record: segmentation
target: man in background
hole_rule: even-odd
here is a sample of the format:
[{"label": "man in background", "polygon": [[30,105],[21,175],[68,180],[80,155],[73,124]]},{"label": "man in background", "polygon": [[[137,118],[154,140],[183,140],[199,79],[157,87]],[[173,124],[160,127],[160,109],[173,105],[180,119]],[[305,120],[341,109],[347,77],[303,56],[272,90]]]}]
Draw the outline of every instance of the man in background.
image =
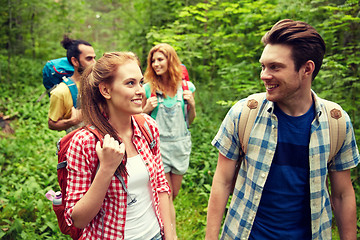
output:
[{"label": "man in background", "polygon": [[[75,108],[69,88],[63,81],[50,93],[50,106],[48,114],[48,125],[50,129],[60,131],[65,130],[68,132],[77,128],[82,121],[81,110]],[[61,43],[63,47],[67,50],[67,58],[69,62],[74,68],[74,73],[71,77],[71,79],[79,89],[81,79],[81,75],[85,68],[95,62],[95,58],[96,56],[93,48],[90,43],[83,40],[74,40],[65,35]]]}]

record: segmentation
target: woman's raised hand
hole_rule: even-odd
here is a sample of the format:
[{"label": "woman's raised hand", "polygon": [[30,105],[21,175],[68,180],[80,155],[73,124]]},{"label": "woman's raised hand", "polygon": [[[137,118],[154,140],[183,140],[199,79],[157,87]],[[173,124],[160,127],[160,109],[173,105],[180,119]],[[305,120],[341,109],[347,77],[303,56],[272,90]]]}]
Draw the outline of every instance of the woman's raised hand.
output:
[{"label": "woman's raised hand", "polygon": [[125,154],[125,145],[124,143],[120,143],[108,134],[107,133],[104,137],[103,142],[103,146],[101,147],[100,141],[97,142],[96,147],[96,152],[98,156],[100,163],[100,167],[104,170],[114,173],[122,161]]},{"label": "woman's raised hand", "polygon": [[193,93],[189,90],[184,90],[183,93],[183,99],[187,101],[189,105],[193,107],[194,105],[195,107],[195,101]]},{"label": "woman's raised hand", "polygon": [[155,96],[153,97],[151,97],[146,100],[146,104],[144,108],[143,107],[143,112],[147,113],[148,115],[158,104],[157,97]]}]

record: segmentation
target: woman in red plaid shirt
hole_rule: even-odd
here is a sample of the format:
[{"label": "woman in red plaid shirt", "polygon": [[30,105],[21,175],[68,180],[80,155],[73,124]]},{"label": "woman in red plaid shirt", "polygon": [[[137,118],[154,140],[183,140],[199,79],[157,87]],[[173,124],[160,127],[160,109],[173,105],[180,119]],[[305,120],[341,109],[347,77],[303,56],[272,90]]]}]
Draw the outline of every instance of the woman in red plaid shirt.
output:
[{"label": "woman in red plaid shirt", "polygon": [[[102,146],[92,133],[85,129],[78,131],[72,139],[67,153],[68,161],[68,174],[66,204],[66,220],[69,225],[84,229],[81,239],[139,239],[150,240],[173,239],[170,220],[169,199],[170,189],[165,177],[159,149],[159,133],[155,122],[151,117],[144,115],[156,142],[154,155],[132,115],[141,113],[145,92],[143,88],[143,77],[138,59],[132,52],[114,52],[104,54],[94,65],[86,69],[83,75],[80,92],[82,114],[87,124],[93,125],[104,137]],[[93,180],[93,172],[97,171]]]}]

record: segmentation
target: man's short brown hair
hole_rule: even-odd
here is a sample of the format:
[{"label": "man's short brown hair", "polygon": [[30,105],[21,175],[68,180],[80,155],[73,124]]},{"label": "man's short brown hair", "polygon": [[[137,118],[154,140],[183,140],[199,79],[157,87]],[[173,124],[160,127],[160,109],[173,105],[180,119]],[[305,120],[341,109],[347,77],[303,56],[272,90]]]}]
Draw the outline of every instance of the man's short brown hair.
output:
[{"label": "man's short brown hair", "polygon": [[315,68],[312,76],[312,80],[316,77],[321,67],[326,48],[324,41],[320,35],[313,27],[308,24],[304,22],[291,20],[289,19],[285,19],[278,22],[262,37],[262,41],[266,47],[267,44],[275,45],[276,44],[282,44],[290,46],[292,49],[292,57],[294,61],[296,71],[298,71],[308,60],[312,60],[315,64]]}]

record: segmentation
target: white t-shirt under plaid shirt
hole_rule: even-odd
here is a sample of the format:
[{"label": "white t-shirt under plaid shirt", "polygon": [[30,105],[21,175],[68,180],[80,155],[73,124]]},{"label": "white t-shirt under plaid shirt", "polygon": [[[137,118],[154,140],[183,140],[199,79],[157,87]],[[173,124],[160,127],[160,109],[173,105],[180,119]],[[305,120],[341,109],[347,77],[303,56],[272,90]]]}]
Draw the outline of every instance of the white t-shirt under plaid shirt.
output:
[{"label": "white t-shirt under plaid shirt", "polygon": [[[95,148],[96,137],[87,130],[83,129],[76,133],[72,139],[67,153],[68,159],[68,170],[66,206],[65,213],[65,218],[68,225],[73,225],[71,217],[72,212],[75,205],[90,188],[92,174],[96,169],[98,159]],[[91,222],[83,229],[82,240],[115,239],[124,239],[124,235],[127,205],[127,194],[118,178],[113,176],[99,212]],[[159,207],[160,203],[159,197],[159,193],[166,192],[170,195],[170,188],[166,179],[159,148],[159,132],[155,120],[149,116],[144,114],[150,129],[156,142],[155,149],[155,156],[151,151],[149,146],[136,121],[132,117],[133,127],[133,142],[145,165],[150,177],[150,184],[152,196],[153,206],[161,229],[163,229],[163,223],[160,217],[160,211]],[[126,186],[128,182],[127,176],[123,176]]]},{"label": "white t-shirt under plaid shirt", "polygon": [[[249,237],[265,184],[275,152],[277,144],[277,128],[278,124],[277,119],[274,113],[274,103],[265,99],[263,103],[259,103],[259,112],[254,124],[249,140],[244,164],[242,164],[237,177],[237,181],[232,199],[224,224],[221,239],[247,239]],[[331,239],[331,225],[332,215],[329,196],[326,185],[328,171],[341,171],[356,167],[359,162],[359,154],[356,143],[352,125],[348,114],[344,111],[343,113],[346,119],[346,136],[344,144],[332,161],[332,165],[328,168],[328,162],[330,147],[329,127],[324,105],[313,91],[313,96],[315,103],[315,118],[312,123],[311,128],[309,148],[310,184],[310,196],[312,239]],[[229,111],[212,143],[218,149],[221,154],[230,159],[235,161],[239,159],[240,144],[238,136],[238,125],[242,109],[247,100],[243,99],[234,105]]]}]

